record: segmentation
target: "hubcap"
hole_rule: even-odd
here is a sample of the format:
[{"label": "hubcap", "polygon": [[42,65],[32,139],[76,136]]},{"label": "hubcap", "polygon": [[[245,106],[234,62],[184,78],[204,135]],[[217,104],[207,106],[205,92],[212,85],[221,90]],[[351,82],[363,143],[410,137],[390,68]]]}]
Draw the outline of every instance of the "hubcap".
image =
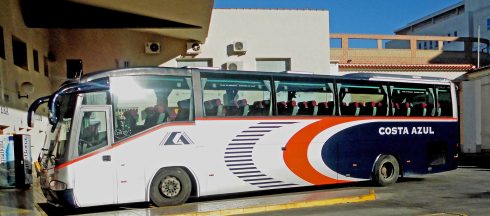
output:
[{"label": "hubcap", "polygon": [[384,163],[381,168],[380,173],[381,171],[381,175],[384,179],[388,179],[392,177],[394,173],[392,172],[394,172],[394,168],[392,164],[390,163]]},{"label": "hubcap", "polygon": [[181,184],[179,180],[176,177],[172,176],[166,176],[161,182],[160,187],[160,191],[164,196],[169,198],[177,196],[180,193],[181,189]]}]

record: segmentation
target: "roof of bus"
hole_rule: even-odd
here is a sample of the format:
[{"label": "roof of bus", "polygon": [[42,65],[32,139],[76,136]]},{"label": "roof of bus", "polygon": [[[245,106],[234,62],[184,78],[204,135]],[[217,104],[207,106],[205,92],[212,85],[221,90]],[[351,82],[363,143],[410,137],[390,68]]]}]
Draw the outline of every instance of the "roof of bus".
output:
[{"label": "roof of bus", "polygon": [[290,72],[269,72],[247,71],[237,71],[214,69],[188,68],[158,67],[140,67],[136,68],[129,68],[117,69],[95,72],[84,75],[81,79],[81,82],[87,82],[106,77],[136,75],[160,75],[164,74],[171,75],[191,76],[193,71],[197,71],[209,73],[234,74],[241,74],[263,76],[275,76],[279,75],[286,77],[299,77],[322,78],[345,80],[367,80],[376,81],[399,82],[424,83],[436,83],[447,84],[451,82],[450,80],[444,78],[420,76],[400,75],[376,73],[353,73],[340,76],[313,74]]}]

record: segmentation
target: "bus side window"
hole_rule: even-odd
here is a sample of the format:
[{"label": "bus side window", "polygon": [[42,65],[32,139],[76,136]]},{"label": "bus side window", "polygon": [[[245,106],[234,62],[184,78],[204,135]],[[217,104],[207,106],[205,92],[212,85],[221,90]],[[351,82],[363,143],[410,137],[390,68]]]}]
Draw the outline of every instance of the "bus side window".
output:
[{"label": "bus side window", "polygon": [[423,117],[436,116],[437,109],[434,105],[434,96],[435,94],[434,90],[433,85],[424,85],[416,84],[412,85],[408,84],[397,84],[393,83],[391,87],[391,97],[392,115],[397,116],[414,116]]},{"label": "bus side window", "polygon": [[275,80],[276,96],[276,101],[277,115],[284,116],[296,116],[305,115],[309,116],[326,115],[335,115],[335,105],[333,92],[333,84],[318,80],[310,79],[306,78],[303,80],[297,78],[285,77],[280,77]]},{"label": "bus side window", "polygon": [[194,116],[191,77],[148,75],[146,76],[134,76],[112,77],[110,81],[114,114],[114,139],[116,142],[158,125],[174,121],[192,121]]},{"label": "bus side window", "polygon": [[450,86],[438,86],[436,87],[437,97],[437,107],[435,112],[435,116],[453,116],[452,105],[451,95]]},{"label": "bus side window", "polygon": [[375,83],[353,83],[341,82],[337,84],[339,100],[340,115],[347,116],[387,116],[389,112],[388,111],[388,90],[387,85]]},{"label": "bus side window", "polygon": [[201,82],[203,90],[203,99],[202,104],[205,117],[223,117],[256,116],[269,116],[272,114],[271,97],[271,85],[269,80],[260,79],[262,77],[244,79],[241,77],[222,77],[216,78],[202,78]]},{"label": "bus side window", "polygon": [[107,133],[106,129],[107,127],[106,116],[105,112],[97,111],[92,111],[88,112],[84,112],[83,114],[81,127],[79,139],[79,145],[78,149],[79,153],[79,156],[92,152],[103,147],[107,146]]}]

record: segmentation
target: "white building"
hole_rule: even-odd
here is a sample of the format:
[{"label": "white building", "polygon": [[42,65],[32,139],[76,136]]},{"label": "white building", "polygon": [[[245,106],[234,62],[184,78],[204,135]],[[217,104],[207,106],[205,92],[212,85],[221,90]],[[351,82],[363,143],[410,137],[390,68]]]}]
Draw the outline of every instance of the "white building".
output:
[{"label": "white building", "polygon": [[[196,55],[183,55],[165,63],[161,66],[191,66],[212,67],[253,71],[305,71],[323,74],[330,74],[329,16],[328,10],[291,10],[247,9],[214,9],[212,14],[209,32],[205,43],[201,47],[200,52],[188,52]],[[236,45],[244,46],[241,50],[237,49]]]},{"label": "white building", "polygon": [[[490,0],[465,0],[461,2],[449,7],[431,14],[408,24],[407,26],[395,31],[396,34],[419,35],[432,35],[462,37],[470,37],[477,38],[480,31],[480,38],[490,39]],[[461,128],[461,149],[463,153],[486,153],[490,152],[490,117],[489,113],[490,109],[490,79],[488,75],[488,66],[466,74],[463,78],[460,106]],[[444,50],[451,50],[458,51],[464,49],[462,42],[455,42],[447,43],[444,43]],[[418,41],[419,49],[438,49],[429,41]],[[488,53],[489,48],[485,45],[480,47],[482,51]],[[478,50],[478,43],[473,42],[472,51]]]},{"label": "white building", "polygon": [[[478,28],[480,28],[480,34],[482,38],[490,39],[490,1],[486,0],[465,0],[461,2],[418,19],[395,31],[396,34],[403,35],[425,35],[442,36],[467,37],[478,38]],[[438,44],[431,41],[421,41],[418,43],[419,49],[437,49]],[[451,44],[444,44],[446,50],[450,50],[459,51],[463,50],[463,43],[454,42]],[[473,43],[473,51],[477,49],[477,43]],[[488,52],[488,47],[480,47],[486,52]]]}]

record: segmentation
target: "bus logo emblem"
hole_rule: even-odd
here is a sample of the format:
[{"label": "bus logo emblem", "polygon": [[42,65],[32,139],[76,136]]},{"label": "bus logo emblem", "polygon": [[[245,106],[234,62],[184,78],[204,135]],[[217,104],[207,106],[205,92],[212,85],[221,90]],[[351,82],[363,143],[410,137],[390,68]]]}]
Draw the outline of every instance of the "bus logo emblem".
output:
[{"label": "bus logo emblem", "polygon": [[167,133],[164,138],[160,144],[160,146],[163,145],[185,145],[194,144],[187,134],[184,132],[169,132],[171,133]]}]

